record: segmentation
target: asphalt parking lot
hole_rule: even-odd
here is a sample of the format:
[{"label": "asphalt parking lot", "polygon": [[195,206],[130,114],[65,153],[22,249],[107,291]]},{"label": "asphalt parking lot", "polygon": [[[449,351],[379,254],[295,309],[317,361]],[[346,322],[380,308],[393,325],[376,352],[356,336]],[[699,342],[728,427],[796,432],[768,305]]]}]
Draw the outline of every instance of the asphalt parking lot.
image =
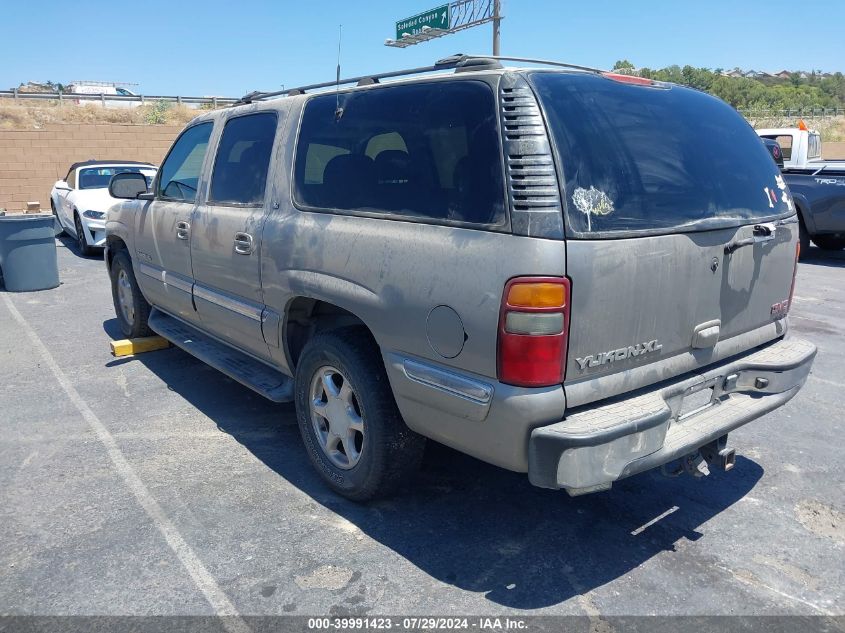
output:
[{"label": "asphalt parking lot", "polygon": [[737,454],[736,469],[699,480],[648,473],[623,481],[608,492],[571,500],[566,494],[532,488],[525,476],[506,472],[435,445],[428,452],[421,474],[399,497],[369,505],[355,505],[327,491],[310,468],[299,437],[292,405],[274,405],[175,348],[122,359],[110,356],[108,340],[119,337],[105,269],[100,259],[80,257],[69,239],[58,243],[62,286],[46,292],[0,295],[0,614],[310,615],[451,614],[699,615],[726,614],[842,615],[845,611],[845,471],[842,467],[845,282],[845,253],[832,255],[812,249],[811,259],[800,265],[790,330],[820,347],[813,373],[803,391],[784,407],[730,435]]}]

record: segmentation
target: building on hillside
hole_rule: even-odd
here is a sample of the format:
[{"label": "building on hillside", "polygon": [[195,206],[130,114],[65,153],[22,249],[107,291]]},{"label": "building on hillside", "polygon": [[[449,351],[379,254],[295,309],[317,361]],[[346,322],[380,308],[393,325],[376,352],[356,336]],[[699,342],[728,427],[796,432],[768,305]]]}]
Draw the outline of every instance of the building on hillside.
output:
[{"label": "building on hillside", "polygon": [[778,78],[785,79],[789,79],[791,76],[792,72],[788,70],[784,69],[776,73],[775,74],[774,76]]}]

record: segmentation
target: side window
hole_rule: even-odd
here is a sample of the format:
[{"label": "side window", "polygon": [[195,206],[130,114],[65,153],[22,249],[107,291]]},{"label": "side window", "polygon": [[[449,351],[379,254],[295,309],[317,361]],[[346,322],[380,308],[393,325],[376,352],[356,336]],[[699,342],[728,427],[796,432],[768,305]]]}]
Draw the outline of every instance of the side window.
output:
[{"label": "side window", "polygon": [[351,153],[348,149],[317,143],[310,143],[307,149],[305,160],[304,180],[305,184],[322,184],[326,166],[330,160],[337,156]]},{"label": "side window", "polygon": [[403,138],[396,132],[390,132],[374,136],[368,141],[365,154],[373,160],[383,151],[389,151],[394,150],[403,152],[407,154],[408,150]]},{"label": "side window", "polygon": [[210,202],[251,205],[258,205],[263,203],[268,170],[276,129],[277,118],[274,112],[266,112],[233,118],[226,123],[219,146],[212,174]]},{"label": "side window", "polygon": [[341,94],[339,117],[336,94],[320,95],[309,100],[304,108],[294,168],[294,198],[298,205],[308,208],[385,215],[425,221],[499,225],[505,222],[505,201],[496,105],[492,89],[483,82],[468,80],[448,83],[426,83],[378,88]]},{"label": "side window", "polygon": [[213,124],[208,122],[190,127],[178,138],[161,167],[157,196],[168,199],[189,202],[193,202],[196,197],[199,178]]},{"label": "side window", "polygon": [[821,157],[821,145],[820,136],[816,134],[808,134],[808,158],[812,159]]},{"label": "side window", "polygon": [[793,137],[790,135],[781,135],[775,137],[775,139],[781,147],[782,152],[784,160],[791,160],[791,153]]},{"label": "side window", "polygon": [[77,173],[78,169],[75,169],[70,171],[66,181],[71,189],[76,189]]}]

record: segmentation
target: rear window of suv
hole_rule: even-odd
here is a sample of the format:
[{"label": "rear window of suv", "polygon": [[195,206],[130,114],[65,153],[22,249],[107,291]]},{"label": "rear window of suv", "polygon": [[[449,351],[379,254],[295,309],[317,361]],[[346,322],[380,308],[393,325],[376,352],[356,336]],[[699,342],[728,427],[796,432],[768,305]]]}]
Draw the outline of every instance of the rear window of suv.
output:
[{"label": "rear window of suv", "polygon": [[779,171],[751,126],[726,103],[704,93],[677,86],[646,86],[629,84],[596,75],[536,72],[529,75],[545,112],[564,182],[568,235],[575,237],[620,237],[625,234],[655,234],[734,226],[790,213],[790,200]]},{"label": "rear window of suv", "polygon": [[479,81],[457,81],[381,87],[337,94],[331,93],[314,97],[307,102],[302,119],[295,161],[295,201],[301,208],[445,224],[502,225],[506,223],[503,173],[495,98],[491,86]]}]

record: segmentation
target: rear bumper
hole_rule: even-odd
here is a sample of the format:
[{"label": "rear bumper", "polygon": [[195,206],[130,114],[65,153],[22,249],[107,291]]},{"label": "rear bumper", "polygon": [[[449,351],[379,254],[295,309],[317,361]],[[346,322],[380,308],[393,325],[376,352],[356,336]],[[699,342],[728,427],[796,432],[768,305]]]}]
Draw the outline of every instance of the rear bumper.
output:
[{"label": "rear bumper", "polygon": [[[529,445],[529,479],[535,485],[547,488],[564,488],[571,494],[580,494],[608,488],[612,482],[667,463],[690,453],[746,423],[782,405],[794,396],[805,382],[816,354],[816,347],[809,342],[791,339],[778,341],[743,358],[722,364],[712,369],[628,398],[616,398],[605,404],[575,412],[560,422],[532,430]],[[712,389],[711,405],[681,416],[683,399],[706,389]]]}]

